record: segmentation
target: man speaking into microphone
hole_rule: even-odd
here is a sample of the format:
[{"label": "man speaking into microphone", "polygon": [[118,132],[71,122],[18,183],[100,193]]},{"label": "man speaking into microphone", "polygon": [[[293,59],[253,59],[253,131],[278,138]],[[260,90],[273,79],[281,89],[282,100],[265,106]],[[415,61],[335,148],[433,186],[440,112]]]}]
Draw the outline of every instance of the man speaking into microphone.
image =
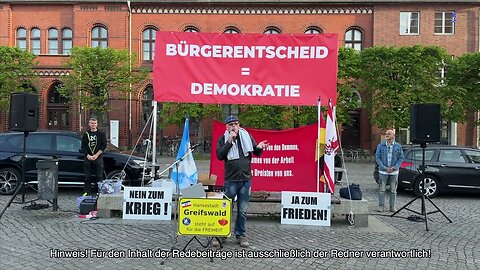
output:
[{"label": "man speaking into microphone", "polygon": [[[251,190],[251,165],[252,153],[257,156],[260,156],[264,148],[268,146],[268,142],[265,140],[257,144],[255,140],[245,129],[241,128],[237,116],[228,116],[226,119],[226,130],[223,136],[218,139],[217,149],[216,154],[218,159],[224,161],[224,176],[226,195],[233,200],[237,195],[237,213],[234,230],[235,235],[238,243],[242,247],[248,247],[249,244],[245,237],[246,229],[246,216]],[[214,246],[218,246],[221,244],[215,241]],[[225,242],[225,238],[221,238],[221,241]]]}]

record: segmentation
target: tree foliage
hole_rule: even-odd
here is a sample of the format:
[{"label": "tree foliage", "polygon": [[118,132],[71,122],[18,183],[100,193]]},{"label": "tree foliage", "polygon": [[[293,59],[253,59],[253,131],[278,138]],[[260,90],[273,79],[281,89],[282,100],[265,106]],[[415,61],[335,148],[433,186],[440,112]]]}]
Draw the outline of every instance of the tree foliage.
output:
[{"label": "tree foliage", "polygon": [[165,127],[172,124],[179,125],[183,125],[186,116],[188,115],[190,120],[198,123],[205,118],[210,117],[215,119],[221,117],[221,109],[219,105],[214,105],[194,103],[163,103],[160,112],[160,116],[162,119],[161,127]]},{"label": "tree foliage", "polygon": [[133,61],[127,50],[116,50],[109,48],[104,48],[74,47],[70,58],[66,63],[66,67],[71,70],[70,75],[65,77],[63,86],[59,90],[62,96],[78,101],[84,109],[89,110],[91,114],[98,117],[104,113],[110,111],[110,107],[108,103],[109,98],[115,93],[119,93],[121,97],[126,97],[126,95],[131,89],[129,85],[137,83],[145,79],[147,75],[147,71],[140,69],[131,69],[130,65]]},{"label": "tree foliage", "polygon": [[352,48],[345,48],[341,47],[339,51],[338,60],[337,90],[337,106],[336,111],[337,121],[340,123],[349,123],[349,111],[360,108],[360,105],[357,94],[358,89],[356,83],[359,72],[360,62],[360,56],[359,52]]},{"label": "tree foliage", "polygon": [[447,83],[449,90],[452,91],[460,92],[464,95],[459,95],[458,99],[452,102],[451,106],[456,108],[455,112],[462,112],[455,116],[460,117],[461,115],[465,115],[469,112],[477,110],[480,110],[480,52],[474,53],[467,53],[454,60],[448,70]]},{"label": "tree foliage", "polygon": [[[376,47],[368,48],[361,52],[352,49],[340,48],[338,60],[337,103],[337,120],[341,123],[349,123],[349,112],[360,107],[357,92],[363,93],[362,106],[367,109],[370,114],[371,123],[381,128],[392,127],[408,127],[410,115],[410,105],[418,103],[437,103],[441,105],[443,119],[459,122],[466,120],[466,110],[479,109],[480,97],[477,86],[480,82],[480,53],[474,54],[468,54],[452,62],[451,57],[443,48],[432,46],[422,46],[418,45],[406,47]],[[251,127],[270,129],[278,129],[289,128],[317,122],[317,108],[313,106],[278,106],[240,105],[239,118],[243,125]],[[446,73],[446,78],[441,77],[439,72],[443,69]],[[173,118],[176,114],[171,113],[173,108],[168,108]],[[327,106],[327,101],[322,101],[322,105]],[[211,115],[204,112],[204,116]],[[326,111],[325,106],[322,111]]]},{"label": "tree foliage", "polygon": [[[242,105],[239,117],[243,124],[252,127],[268,129],[283,129],[296,127],[317,122],[317,116],[318,114],[316,106],[286,106]],[[338,122],[348,122],[349,118],[349,111],[359,107],[356,91],[355,79],[359,71],[359,67],[360,59],[359,54],[356,50],[349,48],[340,48],[338,60],[337,101],[337,118]],[[322,112],[326,112],[327,108],[328,100],[322,100]]]},{"label": "tree foliage", "polygon": [[[447,87],[439,76],[439,69],[449,67],[451,57],[443,48],[431,46],[422,46],[418,45],[409,47],[374,47],[365,49],[360,55],[359,87],[367,93],[370,99],[366,104],[371,117],[371,123],[382,128],[391,127],[409,127],[409,106],[416,103],[439,103],[445,113],[447,109],[452,110],[451,104],[461,96],[461,90]],[[444,118],[448,120],[459,120],[454,118],[457,114],[450,114],[444,113]]]},{"label": "tree foliage", "polygon": [[0,46],[0,110],[4,110],[8,109],[10,94],[14,92],[30,92],[31,88],[30,86],[34,85],[38,78],[33,71],[33,69],[36,64],[34,55],[26,51],[13,47]]}]

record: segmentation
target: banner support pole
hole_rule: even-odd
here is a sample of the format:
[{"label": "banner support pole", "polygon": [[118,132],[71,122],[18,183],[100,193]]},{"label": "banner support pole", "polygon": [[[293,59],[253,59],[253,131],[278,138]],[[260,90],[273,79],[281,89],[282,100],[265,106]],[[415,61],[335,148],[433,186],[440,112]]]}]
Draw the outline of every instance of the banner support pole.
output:
[{"label": "banner support pole", "polygon": [[155,179],[156,173],[156,152],[157,148],[156,144],[157,140],[157,118],[158,112],[157,114],[158,108],[157,103],[156,101],[152,101],[153,109],[153,129],[152,152],[152,164],[151,175],[152,179]]},{"label": "banner support pole", "polygon": [[317,122],[318,126],[317,131],[317,143],[316,147],[317,159],[317,184],[316,188],[318,194],[319,191],[320,179],[320,143],[321,145],[320,139],[321,133],[320,135],[321,129],[321,118],[320,120],[321,112],[321,99],[319,95],[317,102]]}]

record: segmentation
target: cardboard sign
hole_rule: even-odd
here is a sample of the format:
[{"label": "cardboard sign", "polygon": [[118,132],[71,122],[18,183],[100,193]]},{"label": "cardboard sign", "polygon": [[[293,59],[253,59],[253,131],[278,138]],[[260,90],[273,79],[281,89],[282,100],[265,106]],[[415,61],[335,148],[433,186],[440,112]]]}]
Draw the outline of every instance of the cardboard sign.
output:
[{"label": "cardboard sign", "polygon": [[191,235],[214,236],[223,236],[225,237],[230,235],[231,215],[231,199],[218,199],[180,198],[179,209],[178,235]]},{"label": "cardboard sign", "polygon": [[124,191],[123,214],[123,219],[159,220],[171,220],[172,206],[172,190],[168,188],[137,187],[125,187]]},{"label": "cardboard sign", "polygon": [[281,198],[282,196],[281,203],[282,204],[281,211],[281,224],[313,225],[322,226],[331,226],[331,193],[299,192],[290,192],[282,191]]}]

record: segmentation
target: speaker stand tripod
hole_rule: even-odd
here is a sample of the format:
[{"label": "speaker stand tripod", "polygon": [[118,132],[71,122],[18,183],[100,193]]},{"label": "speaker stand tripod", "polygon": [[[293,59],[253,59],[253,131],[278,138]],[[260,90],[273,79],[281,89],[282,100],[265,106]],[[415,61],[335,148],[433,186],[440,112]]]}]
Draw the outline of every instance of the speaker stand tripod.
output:
[{"label": "speaker stand tripod", "polygon": [[[420,186],[420,194],[399,209],[390,216],[393,217],[398,213],[404,209],[412,212],[418,215],[422,215],[425,223],[426,231],[429,231],[428,224],[428,215],[439,212],[451,223],[453,222],[448,217],[429,197],[425,195],[425,168],[426,170],[425,161],[425,153],[426,143],[420,143],[422,150],[422,164],[419,168],[421,173],[417,177],[421,177],[422,184]],[[407,207],[417,200],[417,199],[421,199],[421,212],[415,211]],[[435,211],[427,212],[426,209],[425,200],[428,200],[436,209]],[[414,182],[416,182],[416,178]]]},{"label": "speaker stand tripod", "polygon": [[[28,136],[29,132],[25,131],[24,133],[23,142],[22,164],[21,176],[21,180],[19,185],[16,189],[12,196],[0,214],[0,220],[1,218],[5,212],[10,206],[17,196],[20,191],[22,191],[21,204],[25,204],[25,194],[26,188],[28,185],[28,183],[25,178],[26,153],[26,139]],[[29,201],[32,202],[34,201]]]}]

